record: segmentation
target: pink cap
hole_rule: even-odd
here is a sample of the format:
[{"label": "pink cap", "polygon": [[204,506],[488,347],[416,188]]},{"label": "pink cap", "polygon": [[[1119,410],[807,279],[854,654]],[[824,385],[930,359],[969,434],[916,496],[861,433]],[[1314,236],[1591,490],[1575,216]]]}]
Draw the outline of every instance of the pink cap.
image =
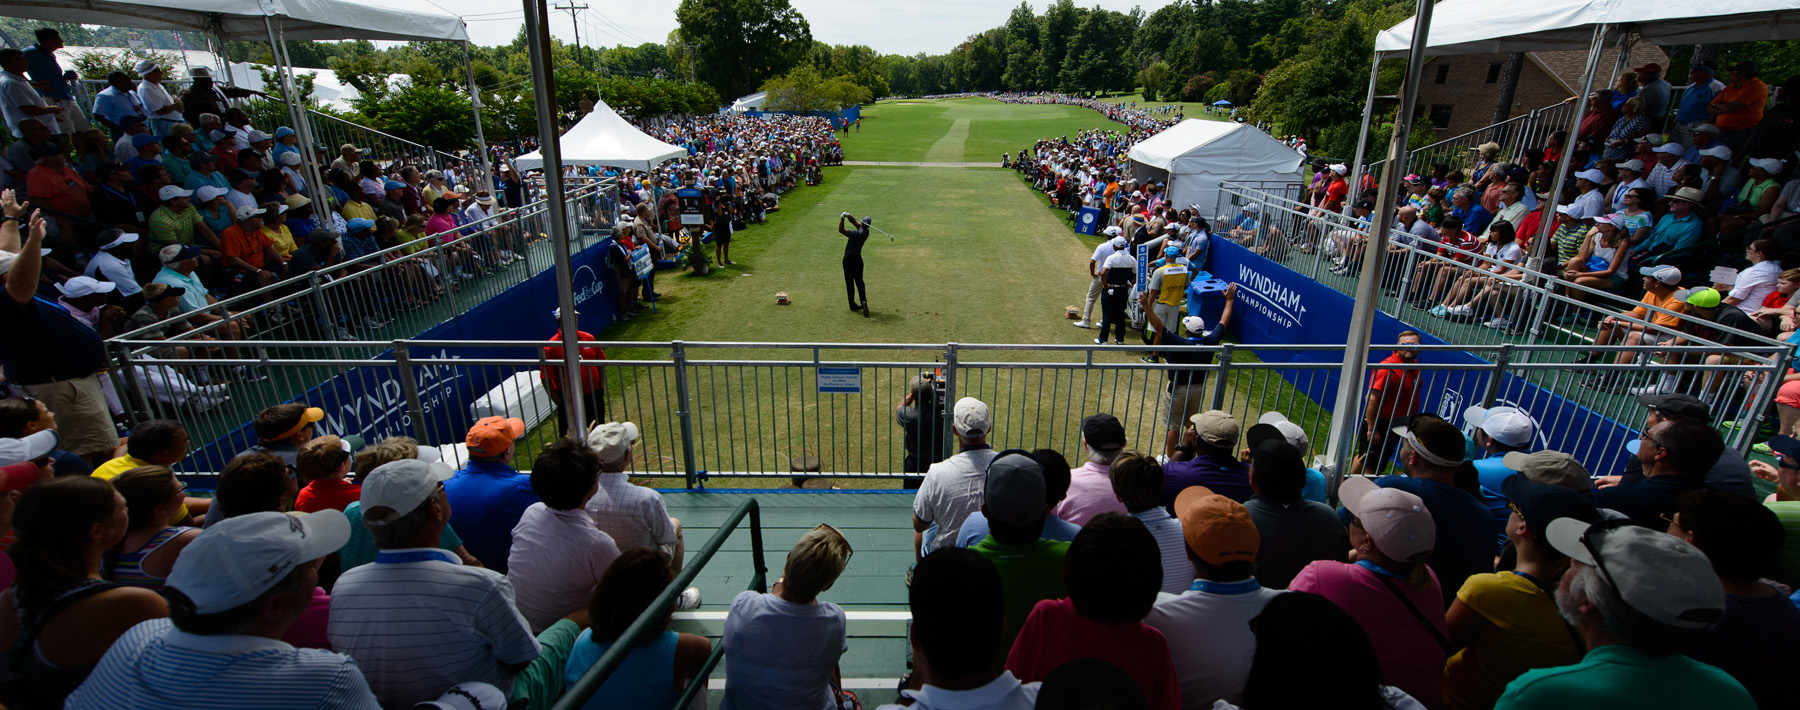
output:
[{"label": "pink cap", "polygon": [[1379,487],[1368,478],[1354,477],[1344,481],[1339,489],[1340,498],[1347,510],[1358,519],[1362,527],[1371,537],[1376,547],[1395,560],[1409,560],[1433,550],[1435,545],[1435,522],[1420,497],[1403,490]]}]

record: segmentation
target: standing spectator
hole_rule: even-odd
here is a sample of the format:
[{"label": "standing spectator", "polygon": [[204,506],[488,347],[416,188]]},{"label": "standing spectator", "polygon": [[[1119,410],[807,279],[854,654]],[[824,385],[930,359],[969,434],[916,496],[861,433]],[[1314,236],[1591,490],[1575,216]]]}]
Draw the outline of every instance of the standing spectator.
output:
[{"label": "standing spectator", "polygon": [[1177,517],[1183,525],[1186,555],[1197,575],[1184,592],[1159,594],[1144,623],[1163,632],[1180,685],[1181,707],[1192,709],[1212,708],[1215,701],[1240,702],[1256,648],[1255,634],[1249,623],[1279,591],[1262,587],[1255,573],[1260,541],[1258,530],[1245,506],[1202,487],[1192,487],[1177,497]]},{"label": "standing spectator", "polygon": [[[1214,710],[1280,710],[1292,708],[1366,708],[1380,710],[1422,710],[1425,706],[1384,678],[1371,637],[1353,615],[1323,596],[1306,593],[1284,593],[1269,600],[1262,613],[1252,619],[1256,649],[1240,704],[1219,703],[1212,706]],[[1296,682],[1294,668],[1308,668],[1306,681]]]},{"label": "standing spectator", "polygon": [[1649,118],[1653,128],[1660,127],[1669,109],[1669,100],[1671,89],[1670,83],[1662,79],[1662,66],[1657,63],[1649,63],[1634,70],[1639,87],[1637,97],[1643,100],[1643,114]]},{"label": "standing spectator", "polygon": [[1719,141],[1737,153],[1741,153],[1753,129],[1761,120],[1768,97],[1768,86],[1758,77],[1759,67],[1755,61],[1740,61],[1727,69],[1726,86],[1715,95],[1708,108],[1712,121],[1720,130]]},{"label": "standing spectator", "polygon": [[62,109],[61,113],[55,115],[59,134],[68,135],[87,130],[89,125],[86,117],[73,99],[68,78],[54,53],[65,46],[59,31],[55,28],[41,27],[34,31],[36,44],[23,50],[31,82],[40,86],[39,92],[42,97]]},{"label": "standing spectator", "polygon": [[744,590],[733,600],[721,640],[728,658],[724,706],[736,710],[836,710],[840,707],[834,686],[840,656],[848,651],[847,618],[840,606],[817,599],[822,592],[829,590],[845,569],[854,551],[843,535],[833,527],[822,524],[802,535],[788,554],[783,573],[768,593]]},{"label": "standing spectator", "polygon": [[[1170,367],[1166,371],[1162,408],[1166,413],[1165,426],[1164,457],[1171,460],[1175,456],[1184,423],[1200,412],[1206,397],[1204,390],[1205,371]],[[1150,308],[1145,309],[1149,324],[1156,334],[1157,345],[1184,346],[1215,346],[1220,343],[1234,316],[1237,283],[1229,286],[1224,294],[1225,306],[1218,323],[1213,329],[1207,329],[1205,319],[1197,315],[1183,317],[1176,320],[1164,320],[1160,311]],[[1169,350],[1158,353],[1171,366],[1211,365],[1216,355],[1212,352],[1197,352],[1181,350]],[[1175,330],[1178,322],[1187,335],[1183,336]],[[1142,299],[1147,303],[1151,297],[1147,292]]]},{"label": "standing spectator", "polygon": [[1800,663],[1800,648],[1790,642],[1800,633],[1800,609],[1780,590],[1760,580],[1783,545],[1785,531],[1774,512],[1750,500],[1709,490],[1685,494],[1679,499],[1677,512],[1669,518],[1668,533],[1686,541],[1704,552],[1726,593],[1726,613],[1700,646],[1691,653],[1692,659],[1715,666],[1739,680],[1761,708],[1800,707],[1800,692],[1791,681],[1790,670]]},{"label": "standing spectator", "polygon": [[1616,485],[1600,489],[1594,498],[1597,506],[1622,513],[1635,524],[1651,528],[1666,527],[1665,516],[1674,513],[1681,494],[1706,488],[1706,473],[1720,458],[1724,445],[1718,431],[1706,423],[1683,418],[1666,420],[1654,426],[1645,428],[1639,439],[1628,444],[1627,448],[1641,464],[1646,480],[1632,485]]},{"label": "standing spectator", "polygon": [[[926,473],[930,467],[949,456],[948,443],[943,435],[944,425],[944,404],[940,402],[936,377],[928,375],[913,376],[909,384],[907,394],[895,409],[895,421],[904,430],[903,441],[904,451],[902,469],[904,473]],[[923,483],[923,476],[909,476],[903,479],[903,487],[917,490]]]},{"label": "standing spectator", "polygon": [[27,237],[20,239],[18,219],[23,211],[11,193],[6,199],[8,220],[0,220],[0,278],[4,279],[5,297],[0,299],[0,331],[8,335],[0,345],[0,370],[9,384],[23,389],[57,414],[62,448],[95,464],[110,459],[119,441],[98,375],[106,369],[106,354],[98,333],[57,304],[37,295],[45,224],[41,215],[34,215]]},{"label": "standing spectator", "polygon": [[110,131],[113,138],[118,138],[124,135],[129,124],[126,118],[134,118],[141,122],[147,119],[142,103],[128,75],[121,71],[112,71],[106,77],[108,87],[96,94],[92,110],[93,118]]},{"label": "standing spectator", "polygon": [[1690,65],[1688,77],[1689,81],[1681,97],[1675,118],[1675,128],[1670,137],[1670,141],[1684,144],[1692,142],[1695,129],[1698,125],[1711,123],[1710,105],[1717,94],[1725,88],[1724,84],[1715,78],[1713,68],[1703,62],[1695,62]]},{"label": "standing spectator", "polygon": [[981,508],[984,473],[997,455],[986,440],[992,429],[992,416],[986,404],[972,397],[964,397],[956,402],[953,412],[952,428],[959,445],[958,453],[931,466],[915,497],[913,505],[914,549],[920,558],[934,550],[953,546],[962,522],[971,513]]},{"label": "standing spectator", "polygon": [[1192,566],[1187,561],[1182,523],[1161,506],[1165,485],[1164,471],[1155,459],[1135,452],[1128,452],[1116,460],[1111,472],[1111,480],[1116,497],[1126,508],[1130,516],[1143,522],[1152,535],[1160,551],[1161,565],[1160,592],[1178,594],[1188,588],[1194,577]]},{"label": "standing spectator", "polygon": [[451,518],[451,506],[440,470],[421,461],[404,459],[379,466],[362,482],[361,517],[380,551],[373,563],[344,571],[332,590],[328,636],[333,647],[355,659],[383,707],[398,708],[433,699],[455,683],[480,680],[510,690],[511,676],[539,655],[540,647],[514,605],[514,590],[504,576],[491,570],[462,566],[456,556],[437,548],[441,532]]},{"label": "standing spectator", "polygon": [[[626,658],[583,706],[584,710],[609,710],[613,708],[659,708],[673,706],[683,688],[696,677],[711,651],[711,642],[704,636],[667,630],[674,608],[662,609],[654,633],[640,637]],[[572,687],[611,647],[638,618],[646,613],[674,577],[660,553],[652,548],[640,547],[628,550],[608,568],[592,596],[588,611],[595,625],[579,634],[564,670],[564,681]],[[704,688],[694,698],[699,707],[705,707]]]},{"label": "standing spectator", "polygon": [[61,133],[58,118],[66,109],[41,96],[24,75],[29,66],[24,52],[11,47],[0,50],[0,115],[14,138],[22,138],[23,134],[20,124],[25,118],[37,118],[44,123],[53,136]]},{"label": "standing spectator", "polygon": [[1099,279],[1102,283],[1101,305],[1102,309],[1101,332],[1093,342],[1097,345],[1105,345],[1110,333],[1117,344],[1122,345],[1128,321],[1127,308],[1130,293],[1135,290],[1137,261],[1126,249],[1115,249],[1100,266]]},{"label": "standing spectator", "polygon": [[[654,489],[630,484],[627,472],[633,465],[633,450],[641,430],[632,422],[610,422],[596,425],[587,435],[587,443],[599,456],[601,471],[598,490],[584,507],[600,529],[610,535],[622,551],[642,546],[656,547],[664,554],[672,574],[679,573],[684,561],[684,544],[680,520],[669,515],[662,497]],[[690,587],[678,598],[678,609],[685,610],[697,608],[701,602],[699,589]]]},{"label": "standing spectator", "polygon": [[1023,683],[1009,671],[997,671],[994,659],[1010,650],[1002,636],[1007,616],[1002,577],[993,563],[970,551],[952,548],[937,551],[918,562],[908,593],[913,622],[909,640],[917,666],[926,672],[910,674],[902,683],[901,697],[911,705],[888,704],[877,710],[950,710],[954,708],[990,708],[994,710],[1031,710],[1038,699],[1039,683]]},{"label": "standing spectator", "polygon": [[1503,486],[1510,513],[1504,528],[1516,551],[1517,562],[1514,570],[1470,576],[1464,583],[1446,614],[1448,635],[1454,650],[1444,669],[1445,708],[1490,708],[1513,679],[1529,669],[1565,665],[1578,661],[1583,647],[1557,611],[1555,598],[1559,581],[1570,565],[1567,557],[1548,544],[1544,534],[1551,521],[1566,517],[1590,523],[1600,518],[1591,500],[1566,486],[1538,484],[1521,475],[1512,475]]},{"label": "standing spectator", "polygon": [[1066,594],[1063,572],[1065,555],[1070,543],[1042,539],[1043,522],[1049,512],[1041,465],[1023,452],[1010,452],[995,459],[986,472],[982,512],[991,529],[989,536],[969,549],[991,560],[1000,573],[1005,601],[1005,626],[994,661],[998,664],[1003,662],[1029,612],[1041,600],[1063,598]]},{"label": "standing spectator", "polygon": [[1164,469],[1166,480],[1163,492],[1162,506],[1172,509],[1175,498],[1189,487],[1199,485],[1239,502],[1247,501],[1253,495],[1248,465],[1237,456],[1241,425],[1232,415],[1222,410],[1208,410],[1195,415],[1191,418],[1175,457]]},{"label": "standing spectator", "polygon": [[174,125],[183,121],[181,113],[182,105],[161,85],[166,73],[153,59],[145,59],[138,62],[134,69],[141,78],[136,90],[146,115],[150,120],[153,134],[159,136],[167,136]]},{"label": "standing spectator", "polygon": [[1259,440],[1258,424],[1247,436],[1253,443],[1251,458],[1251,484],[1255,494],[1245,504],[1261,540],[1255,556],[1256,579],[1264,586],[1274,589],[1285,589],[1300,570],[1317,559],[1344,562],[1349,545],[1345,526],[1330,507],[1303,497],[1308,472],[1296,447],[1286,441],[1276,440]]},{"label": "standing spectator", "polygon": [[1355,564],[1319,560],[1304,568],[1293,581],[1291,590],[1317,593],[1344,608],[1371,637],[1383,678],[1431,709],[1442,705],[1441,672],[1450,649],[1438,578],[1424,560],[1432,551],[1435,530],[1434,517],[1420,497],[1399,489],[1379,487],[1364,478],[1350,478],[1341,485],[1340,494],[1351,517],[1349,536],[1357,557]]},{"label": "standing spectator", "polygon": [[1112,492],[1110,469],[1127,444],[1124,428],[1117,418],[1110,414],[1101,413],[1087,416],[1082,423],[1082,448],[1086,456],[1086,463],[1072,471],[1068,495],[1052,511],[1055,516],[1079,527],[1089,520],[1105,512],[1125,513],[1126,509]]},{"label": "standing spectator", "polygon": [[[1366,403],[1364,407],[1362,432],[1358,439],[1358,455],[1351,464],[1351,476],[1367,472],[1378,473],[1386,467],[1401,442],[1391,430],[1419,409],[1419,369],[1380,368],[1371,375]],[[1398,335],[1396,347],[1390,355],[1376,364],[1413,364],[1418,358],[1417,348],[1422,342],[1421,334],[1407,329]],[[1376,458],[1369,460],[1371,453]]]},{"label": "standing spectator", "polygon": [[1552,521],[1544,536],[1556,550],[1574,560],[1555,596],[1560,613],[1574,626],[1588,650],[1582,661],[1573,665],[1528,671],[1511,682],[1495,706],[1497,710],[1522,710],[1526,708],[1711,708],[1746,710],[1757,706],[1743,686],[1723,671],[1685,656],[1725,614],[1726,596],[1704,553],[1677,537],[1614,520],[1587,524],[1571,518]]},{"label": "standing spectator", "polygon": [[[600,365],[584,364],[580,365],[580,394],[583,404],[585,422],[577,422],[575,428],[570,425],[563,388],[564,380],[564,351],[561,345],[544,346],[543,354],[546,364],[539,368],[540,379],[556,408],[557,434],[579,436],[589,429],[589,422],[608,422],[607,412],[605,371]],[[587,362],[607,359],[602,348],[582,345],[578,350],[580,360]],[[557,329],[548,340],[553,343],[560,343],[563,335],[560,325],[560,308],[552,311],[552,319]],[[577,330],[578,341],[596,341],[597,337],[585,331]]]},{"label": "standing spectator", "polygon": [[1157,599],[1157,587],[1161,579],[1156,541],[1140,520],[1109,512],[1091,521],[1070,545],[1062,575],[1070,598],[1039,601],[1032,609],[1007,659],[1006,668],[1024,682],[1040,680],[1065,662],[1081,658],[1100,658],[1127,670],[1153,709],[1174,710],[1181,705],[1180,687],[1163,633],[1142,622]]},{"label": "standing spectator", "polygon": [[598,529],[583,507],[597,490],[600,467],[599,456],[582,441],[563,437],[546,446],[535,459],[530,476],[532,490],[541,500],[528,506],[513,531],[506,575],[518,593],[517,608],[537,634],[572,612],[583,612],[607,567],[621,554],[610,535]]},{"label": "standing spectator", "polygon": [[445,492],[454,507],[451,522],[463,537],[469,550],[489,568],[505,575],[513,530],[526,509],[541,499],[532,489],[530,477],[515,470],[512,465],[516,450],[516,441],[525,435],[524,421],[515,418],[487,417],[476,421],[465,438],[471,461],[444,485]]}]

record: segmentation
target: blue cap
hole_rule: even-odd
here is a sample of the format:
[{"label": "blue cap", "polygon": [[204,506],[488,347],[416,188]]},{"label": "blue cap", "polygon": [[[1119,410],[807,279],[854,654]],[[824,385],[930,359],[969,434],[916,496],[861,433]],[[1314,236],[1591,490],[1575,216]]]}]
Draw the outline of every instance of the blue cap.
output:
[{"label": "blue cap", "polygon": [[132,144],[134,148],[140,149],[152,143],[160,143],[160,138],[152,134],[139,134],[132,137]]},{"label": "blue cap", "polygon": [[294,135],[295,131],[291,128],[284,126],[278,127],[274,135],[277,139],[289,136]]},{"label": "blue cap", "polygon": [[386,180],[382,189],[387,190],[392,190],[403,189],[406,185],[394,180]]},{"label": "blue cap", "polygon": [[199,257],[202,253],[201,247],[192,245],[173,245],[179,248],[172,251],[165,247],[159,255],[163,264],[173,264]]},{"label": "blue cap", "polygon": [[1164,249],[1165,256],[1171,257],[1175,257],[1179,255],[1179,249],[1173,246],[1169,246]]},{"label": "blue cap", "polygon": [[365,231],[374,227],[376,222],[365,218],[355,218],[347,221],[347,231],[354,233],[355,232]]}]

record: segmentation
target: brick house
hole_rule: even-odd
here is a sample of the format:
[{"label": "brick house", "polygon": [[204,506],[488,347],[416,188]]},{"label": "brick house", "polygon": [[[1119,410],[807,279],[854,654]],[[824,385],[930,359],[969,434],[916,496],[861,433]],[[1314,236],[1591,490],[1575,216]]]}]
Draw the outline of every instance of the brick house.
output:
[{"label": "brick house", "polygon": [[[1460,55],[1430,58],[1423,68],[1418,104],[1425,112],[1425,119],[1417,128],[1434,128],[1438,139],[1446,139],[1491,125],[1500,86],[1500,78],[1508,53]],[[1517,116],[1563,101],[1578,91],[1582,84],[1587,55],[1586,51],[1526,52],[1510,116]],[[1640,43],[1631,48],[1627,70],[1653,62],[1669,67],[1668,56],[1654,44]],[[1609,78],[1617,58],[1616,45],[1602,50],[1594,89],[1610,88]]]}]

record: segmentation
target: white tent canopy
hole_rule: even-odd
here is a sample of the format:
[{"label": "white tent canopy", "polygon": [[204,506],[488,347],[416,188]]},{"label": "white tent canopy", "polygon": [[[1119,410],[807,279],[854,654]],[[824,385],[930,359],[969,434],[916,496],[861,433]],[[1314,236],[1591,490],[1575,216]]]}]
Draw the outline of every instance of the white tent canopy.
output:
[{"label": "white tent canopy", "polygon": [[[603,102],[596,102],[593,110],[559,138],[562,165],[594,165],[647,172],[666,161],[687,156],[689,152],[684,148],[669,144],[643,133],[620,116]],[[513,163],[519,171],[542,169],[543,164],[542,153],[535,151],[515,159]]]},{"label": "white tent canopy", "polygon": [[734,114],[742,114],[748,111],[760,111],[766,106],[768,98],[768,92],[756,92],[737,99],[731,106],[729,111]]},{"label": "white tent canopy", "polygon": [[467,35],[460,17],[380,7],[347,0],[9,0],[0,14],[27,19],[138,28],[220,33],[233,40],[267,41],[268,35],[263,18],[273,18],[286,40],[437,40],[466,41]]},{"label": "white tent canopy", "polygon": [[1304,178],[1301,169],[1305,156],[1251,125],[1190,118],[1132,147],[1129,153],[1134,174],[1141,182],[1149,179],[1166,180],[1168,184],[1168,199],[1177,206],[1200,205],[1208,216],[1217,206],[1219,181],[1247,183],[1300,183]]},{"label": "white tent canopy", "polygon": [[[1498,5],[1477,0],[1445,0],[1434,7],[1426,52],[1433,56],[1480,53],[1588,50],[1595,24],[1612,24],[1640,33],[1642,40],[1662,45],[1776,40],[1800,37],[1800,13],[1792,0],[1713,0],[1704,4],[1663,2],[1658,0],[1518,0]],[[1376,51],[1386,57],[1405,53],[1411,44],[1414,22],[1413,17],[1377,34]]]}]

